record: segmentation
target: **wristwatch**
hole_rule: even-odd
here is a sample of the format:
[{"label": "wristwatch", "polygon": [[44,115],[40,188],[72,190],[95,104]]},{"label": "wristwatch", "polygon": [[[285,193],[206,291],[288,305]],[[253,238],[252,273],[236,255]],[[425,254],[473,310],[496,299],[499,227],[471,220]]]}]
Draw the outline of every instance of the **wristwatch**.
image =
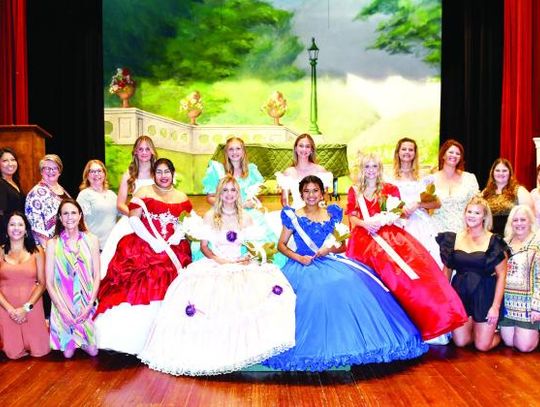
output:
[{"label": "wristwatch", "polygon": [[28,302],[24,304],[22,308],[28,313],[29,312],[32,310],[34,305],[32,303]]}]

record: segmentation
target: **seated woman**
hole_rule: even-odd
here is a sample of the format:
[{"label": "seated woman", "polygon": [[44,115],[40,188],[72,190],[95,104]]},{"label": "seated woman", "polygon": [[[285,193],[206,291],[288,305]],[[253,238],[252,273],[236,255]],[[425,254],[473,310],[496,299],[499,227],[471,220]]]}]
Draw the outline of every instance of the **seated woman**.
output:
[{"label": "seated woman", "polygon": [[78,203],[71,198],[65,198],[59,206],[54,237],[47,242],[46,263],[47,289],[50,295],[52,302],[50,322],[50,343],[52,349],[62,351],[66,358],[71,358],[77,348],[81,348],[91,356],[96,356],[98,352],[95,340],[94,324],[92,318],[95,311],[95,303],[100,280],[99,265],[99,243],[98,238],[87,231],[82,210]]},{"label": "seated woman", "polygon": [[462,326],[453,330],[453,342],[460,347],[472,344],[480,351],[487,351],[498,345],[500,341],[499,335],[496,331],[498,321],[501,315],[507,265],[506,254],[507,246],[501,236],[491,233],[492,219],[488,203],[482,197],[473,197],[466,206],[464,217],[465,229],[458,233],[450,232],[445,232],[438,235],[437,240],[441,248],[441,257],[445,265],[444,270],[449,279],[453,269],[457,272],[452,281],[452,285],[461,299],[467,312],[468,321]]},{"label": "seated woman", "polygon": [[[324,188],[322,181],[317,176],[307,176],[301,180],[299,188],[305,204],[304,208],[297,210],[286,206],[282,211],[283,228],[277,248],[289,258],[283,269],[297,296],[296,311],[296,343],[295,347],[262,363],[274,369],[319,371],[342,366],[361,364],[387,362],[418,357],[427,351],[427,346],[423,342],[417,329],[372,270],[364,265],[334,254],[343,251],[344,247],[336,243],[330,244],[327,240],[342,219],[342,210],[336,205],[321,208]],[[285,244],[292,235],[298,249],[294,252]]]},{"label": "seated woman", "polygon": [[[257,197],[260,188],[265,181],[255,164],[249,162],[244,142],[241,138],[235,137],[231,137],[226,142],[224,149],[224,164],[214,161],[210,161],[203,181],[203,190],[207,195],[207,200],[210,205],[214,205],[216,198],[216,189],[219,182],[225,175],[231,175],[236,179],[239,185],[243,208],[246,214],[252,218],[255,224],[259,226],[265,232],[265,240],[271,242],[277,242],[277,235],[269,225],[265,217],[262,212],[258,210],[262,206]],[[286,261],[284,256],[278,253],[273,257],[273,263],[281,267]],[[194,260],[202,258],[203,254],[199,250],[198,244],[192,246]]]},{"label": "seated woman", "polygon": [[516,205],[527,205],[534,210],[534,202],[528,190],[519,184],[515,177],[511,163],[507,159],[501,158],[497,158],[490,169],[489,176],[486,186],[482,192],[482,196],[488,202],[493,218],[493,232],[503,237],[506,223],[511,209]]},{"label": "seated woman", "polygon": [[293,346],[295,329],[294,319],[295,295],[287,280],[276,266],[265,262],[258,264],[249,256],[241,253],[242,244],[255,238],[260,229],[253,226],[251,218],[244,213],[240,197],[240,186],[233,176],[227,174],[218,184],[215,196],[214,208],[205,214],[204,223],[197,232],[204,236],[201,245],[205,258],[190,264],[169,287],[150,336],[139,358],[153,369],[176,375],[211,375],[231,372],[259,362]]},{"label": "seated woman", "polygon": [[2,338],[2,349],[8,358],[17,359],[29,354],[35,357],[40,357],[50,353],[49,336],[45,321],[42,295],[45,290],[45,274],[44,265],[45,257],[42,250],[37,246],[30,232],[31,228],[28,221],[22,212],[16,211],[6,217],[7,241],[0,251],[0,338]]},{"label": "seated woman", "polygon": [[126,236],[122,238],[112,259],[106,276],[102,281],[98,295],[99,305],[96,314],[96,331],[98,347],[136,355],[143,347],[156,314],[170,284],[187,264],[191,263],[191,253],[188,241],[184,239],[178,218],[183,212],[190,213],[192,206],[186,195],[173,187],[174,167],[170,160],[163,158],[154,163],[155,184],[140,188],[136,193],[130,204],[130,223],[135,233]]},{"label": "seated woman", "polygon": [[467,318],[463,305],[436,263],[425,248],[413,237],[394,223],[400,215],[391,211],[391,201],[400,202],[399,190],[393,185],[382,182],[383,170],[380,158],[372,153],[361,157],[359,165],[359,174],[357,184],[352,186],[348,193],[347,211],[351,227],[351,236],[348,243],[347,255],[374,268],[419,329],[424,339],[428,340],[449,332],[465,323]]},{"label": "seated woman", "polygon": [[537,234],[537,228],[535,224],[535,216],[528,205],[517,205],[511,209],[505,231],[505,236],[510,249],[504,296],[505,317],[499,322],[501,337],[506,346],[513,347],[522,352],[530,352],[538,347],[540,323],[540,238]]}]

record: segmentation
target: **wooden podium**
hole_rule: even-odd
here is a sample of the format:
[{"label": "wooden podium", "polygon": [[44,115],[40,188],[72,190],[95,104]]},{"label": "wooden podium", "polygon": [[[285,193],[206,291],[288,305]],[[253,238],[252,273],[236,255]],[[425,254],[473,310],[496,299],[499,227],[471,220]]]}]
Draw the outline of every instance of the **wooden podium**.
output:
[{"label": "wooden podium", "polygon": [[10,147],[17,155],[19,166],[19,171],[22,190],[26,193],[36,184],[41,180],[41,175],[39,169],[39,162],[45,154],[45,140],[53,137],[47,131],[36,125],[0,125],[0,147]]}]

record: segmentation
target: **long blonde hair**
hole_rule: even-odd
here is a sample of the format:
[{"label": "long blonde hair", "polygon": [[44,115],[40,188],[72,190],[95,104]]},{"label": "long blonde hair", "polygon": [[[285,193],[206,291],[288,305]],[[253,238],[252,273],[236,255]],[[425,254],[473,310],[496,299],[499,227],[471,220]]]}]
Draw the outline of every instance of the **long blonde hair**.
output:
[{"label": "long blonde hair", "polygon": [[419,179],[419,166],[418,149],[417,144],[415,140],[407,137],[402,137],[397,143],[394,152],[393,168],[394,178],[399,180],[400,175],[401,165],[401,161],[399,157],[399,152],[402,144],[406,142],[412,143],[414,146],[414,150],[415,156],[412,163],[412,177],[415,181]]},{"label": "long blonde hair", "polygon": [[529,220],[531,229],[530,232],[536,232],[537,230],[536,219],[534,214],[532,210],[528,205],[521,204],[513,207],[510,212],[508,218],[507,222],[504,229],[504,236],[506,241],[509,242],[513,239],[514,235],[512,223],[518,211],[523,211],[526,215]]},{"label": "long blonde hair", "polygon": [[80,183],[79,190],[81,191],[91,186],[88,179],[89,172],[92,164],[98,164],[104,172],[103,189],[105,190],[109,189],[109,185],[107,177],[108,176],[108,172],[103,162],[97,159],[93,159],[88,161],[83,171],[81,185]]},{"label": "long blonde hair", "polygon": [[128,189],[128,194],[133,194],[135,187],[135,182],[138,177],[139,173],[139,163],[136,152],[139,146],[142,142],[146,142],[152,151],[152,156],[150,164],[150,170],[153,177],[154,173],[153,169],[155,161],[158,157],[154,144],[151,138],[145,135],[140,135],[134,143],[131,154],[132,155],[132,159],[129,165],[128,170],[129,177],[127,181]]},{"label": "long blonde hair", "polygon": [[315,142],[311,135],[307,133],[303,133],[298,136],[295,141],[293,148],[293,168],[294,166],[295,168],[298,163],[298,155],[296,151],[296,148],[300,141],[305,138],[309,140],[311,147],[312,150],[308,158],[308,161],[312,163],[317,163],[316,147]]},{"label": "long blonde hair", "polygon": [[249,164],[247,153],[244,141],[240,137],[233,136],[227,140],[223,150],[224,158],[224,167],[226,174],[234,175],[234,167],[231,161],[228,156],[227,150],[228,150],[230,144],[235,141],[239,143],[242,148],[243,154],[241,162],[241,167],[242,173],[241,178],[244,178],[248,176],[249,172],[248,164]]},{"label": "long blonde hair", "polygon": [[235,204],[235,209],[239,226],[242,226],[243,210],[242,201],[241,196],[240,187],[236,179],[230,174],[226,174],[219,182],[216,189],[216,199],[214,205],[214,215],[213,219],[214,227],[219,230],[222,226],[223,206],[223,199],[222,197],[223,189],[227,183],[232,183],[238,192],[238,197]]},{"label": "long blonde hair", "polygon": [[378,175],[376,181],[376,187],[375,194],[379,194],[381,191],[384,183],[383,180],[383,165],[381,159],[377,154],[373,153],[366,153],[368,154],[359,153],[357,161],[357,170],[358,172],[356,186],[361,194],[366,190],[367,186],[367,182],[365,178],[364,168],[367,163],[371,161],[375,162],[379,168]]}]

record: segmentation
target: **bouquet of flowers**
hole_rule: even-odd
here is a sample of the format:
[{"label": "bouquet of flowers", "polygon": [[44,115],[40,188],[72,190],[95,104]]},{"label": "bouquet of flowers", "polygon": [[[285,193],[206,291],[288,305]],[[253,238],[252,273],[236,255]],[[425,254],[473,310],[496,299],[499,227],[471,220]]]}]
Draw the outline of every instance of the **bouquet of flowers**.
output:
[{"label": "bouquet of flowers", "polygon": [[203,107],[202,98],[198,91],[194,91],[182,99],[180,101],[180,110],[185,112],[196,111],[202,111]]},{"label": "bouquet of flowers", "polygon": [[284,115],[287,110],[287,103],[283,96],[282,92],[275,91],[272,95],[261,108],[262,111],[266,113],[272,117],[280,117]]},{"label": "bouquet of flowers", "polygon": [[179,222],[177,227],[181,228],[183,233],[188,240],[193,241],[207,240],[211,236],[212,232],[208,226],[204,224],[203,219],[197,213],[193,211],[189,213],[185,211],[180,214],[179,219],[178,217]]},{"label": "bouquet of flowers", "polygon": [[273,257],[278,251],[275,242],[265,242],[265,243],[254,241],[246,241],[242,244],[245,246],[252,258],[260,263],[265,263],[273,261]]},{"label": "bouquet of flowers", "polygon": [[381,212],[371,217],[378,221],[382,225],[390,225],[396,223],[400,218],[402,214],[405,203],[398,198],[390,195],[382,195],[379,200],[379,204],[381,209]]},{"label": "bouquet of flowers", "polygon": [[342,223],[336,223],[334,229],[332,233],[328,235],[323,244],[323,247],[331,248],[334,247],[339,248],[350,236],[350,229],[346,224]]},{"label": "bouquet of flowers", "polygon": [[131,74],[129,68],[117,68],[116,72],[113,76],[109,87],[109,91],[112,95],[122,91],[127,87],[135,88],[135,81],[131,78]]}]

